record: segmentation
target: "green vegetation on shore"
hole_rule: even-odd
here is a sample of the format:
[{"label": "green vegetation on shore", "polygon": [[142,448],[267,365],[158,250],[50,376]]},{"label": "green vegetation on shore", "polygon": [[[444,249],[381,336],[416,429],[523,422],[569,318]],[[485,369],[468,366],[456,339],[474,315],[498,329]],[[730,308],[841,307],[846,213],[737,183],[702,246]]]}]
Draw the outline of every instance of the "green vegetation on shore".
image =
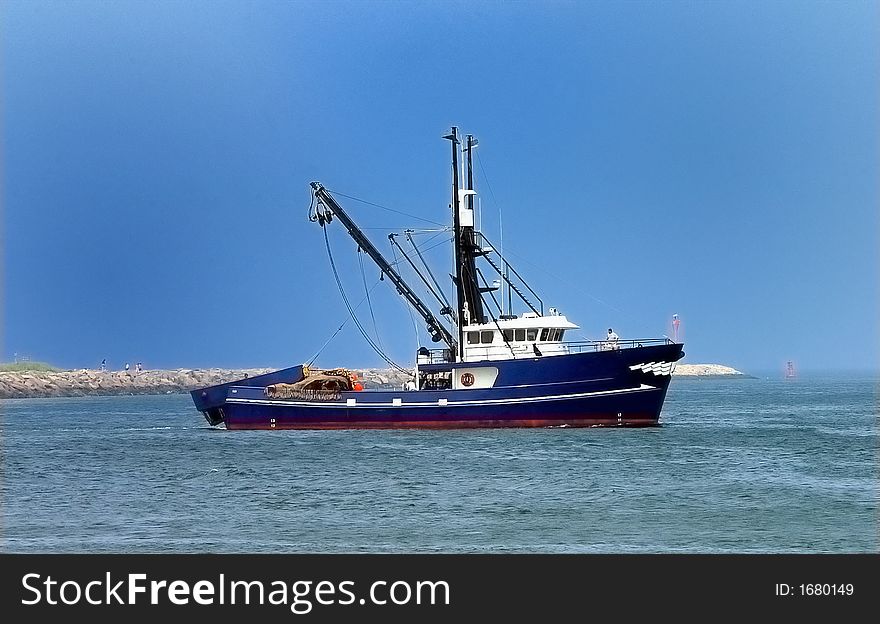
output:
[{"label": "green vegetation on shore", "polygon": [[44,362],[21,361],[23,362],[7,363],[0,363],[0,372],[58,372],[62,370]]}]

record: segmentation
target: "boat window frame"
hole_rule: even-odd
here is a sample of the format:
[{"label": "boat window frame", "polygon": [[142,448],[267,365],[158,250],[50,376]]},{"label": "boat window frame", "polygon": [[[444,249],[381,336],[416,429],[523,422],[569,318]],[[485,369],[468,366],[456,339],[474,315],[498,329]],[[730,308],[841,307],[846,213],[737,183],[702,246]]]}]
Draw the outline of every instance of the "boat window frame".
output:
[{"label": "boat window frame", "polygon": [[548,336],[549,336],[551,331],[553,331],[545,327],[541,329],[540,337],[540,341],[544,342],[548,341]]},{"label": "boat window frame", "polygon": [[[495,330],[480,330],[480,345],[488,345],[494,343]],[[490,339],[486,342],[485,338],[488,333]]]},{"label": "boat window frame", "polygon": [[526,332],[525,328],[517,328],[513,331],[515,331],[515,342],[524,342],[525,340]]},{"label": "boat window frame", "polygon": [[526,342],[533,342],[537,340],[538,336],[538,328],[527,328],[526,333]]},{"label": "boat window frame", "polygon": [[472,331],[468,331],[466,336],[468,345],[480,345],[480,330],[474,330]]}]

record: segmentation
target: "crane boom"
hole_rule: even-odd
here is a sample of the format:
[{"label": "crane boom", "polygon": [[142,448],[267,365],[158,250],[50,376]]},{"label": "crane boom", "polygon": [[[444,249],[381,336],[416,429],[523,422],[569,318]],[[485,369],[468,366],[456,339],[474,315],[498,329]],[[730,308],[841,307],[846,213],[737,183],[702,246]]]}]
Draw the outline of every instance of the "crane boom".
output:
[{"label": "crane boom", "polygon": [[[329,212],[339,218],[347,230],[349,234],[363,251],[368,254],[381,270],[391,281],[397,290],[424,320],[434,342],[444,341],[454,353],[457,348],[457,342],[447,328],[439,322],[428,307],[417,295],[383,256],[325,188],[318,182],[312,181],[310,185],[314,192],[314,196],[318,202],[323,204]],[[319,213],[318,220],[323,227],[330,219],[325,213]]]}]

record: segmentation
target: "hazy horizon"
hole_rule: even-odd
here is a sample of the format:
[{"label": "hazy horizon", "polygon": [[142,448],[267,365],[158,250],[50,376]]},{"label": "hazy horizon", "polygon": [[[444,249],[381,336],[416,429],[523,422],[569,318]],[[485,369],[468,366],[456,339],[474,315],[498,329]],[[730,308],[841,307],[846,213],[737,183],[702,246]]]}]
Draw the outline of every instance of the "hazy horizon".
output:
[{"label": "hazy horizon", "polygon": [[[348,316],[330,270],[320,228],[306,219],[309,181],[424,219],[446,224],[451,184],[449,143],[441,138],[453,124],[480,139],[476,177],[483,227],[492,242],[502,241],[515,267],[544,298],[582,328],[572,339],[600,339],[609,325],[624,339],[671,336],[671,315],[679,314],[687,363],[720,363],[748,373],[778,371],[791,359],[799,372],[880,371],[880,118],[880,4],[870,2],[564,3],[422,3],[204,2],[86,3],[5,2],[0,7],[2,269],[2,361],[25,357],[67,368],[98,368],[104,357],[114,369],[140,361],[148,368],[283,367],[309,361]],[[388,286],[380,284],[370,296],[383,346],[400,365],[411,366],[417,344],[435,347]],[[378,271],[366,257],[362,276],[355,245],[336,221],[327,228],[335,259],[353,304],[377,281]],[[321,365],[384,367],[349,321],[316,362]],[[391,257],[385,231],[425,223],[338,196],[382,252]],[[439,247],[428,252],[439,279],[448,272],[449,253]],[[366,303],[358,310],[365,327],[375,331]]]}]

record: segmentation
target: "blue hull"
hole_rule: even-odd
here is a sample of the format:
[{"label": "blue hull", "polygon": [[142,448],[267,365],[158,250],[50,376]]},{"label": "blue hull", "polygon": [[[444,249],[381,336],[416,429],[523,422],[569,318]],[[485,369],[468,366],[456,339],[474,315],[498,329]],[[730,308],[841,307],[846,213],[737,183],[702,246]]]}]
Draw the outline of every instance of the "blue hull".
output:
[{"label": "blue hull", "polygon": [[[493,368],[498,372],[491,387],[437,390],[344,392],[334,401],[276,399],[268,397],[264,389],[270,384],[295,382],[303,378],[302,367],[294,367],[261,376],[193,391],[192,396],[197,407],[212,425],[224,423],[228,429],[429,428],[586,426],[649,426],[657,424],[670,380],[671,366],[682,357],[682,345],[671,343],[661,345],[514,360],[475,362],[452,365],[453,369]],[[427,371],[440,366],[432,365],[420,367]]]}]

